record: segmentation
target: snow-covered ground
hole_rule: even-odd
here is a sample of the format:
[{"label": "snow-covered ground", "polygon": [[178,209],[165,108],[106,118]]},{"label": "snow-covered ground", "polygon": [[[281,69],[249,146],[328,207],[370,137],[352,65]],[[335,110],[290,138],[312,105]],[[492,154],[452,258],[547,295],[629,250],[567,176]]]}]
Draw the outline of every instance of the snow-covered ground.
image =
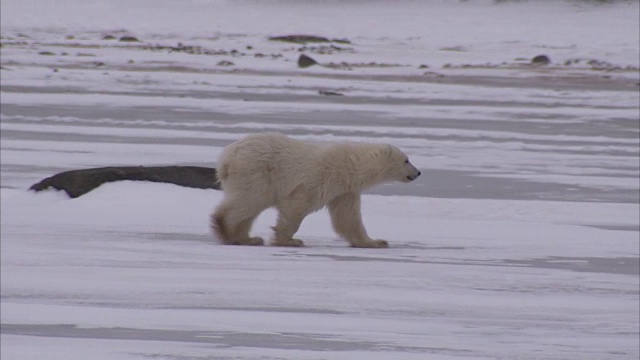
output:
[{"label": "snow-covered ground", "polygon": [[[399,1],[394,7],[383,1],[86,1],[2,0],[1,63],[1,359],[637,359],[639,355],[640,191],[639,2],[598,5],[590,2]],[[73,201],[54,191],[36,194],[25,191],[31,184],[63,170],[116,165],[214,165],[219,152],[230,142],[257,131],[278,131],[302,139],[390,142],[405,150],[424,173],[415,183],[375,187],[362,198],[364,219],[371,236],[388,240],[390,249],[351,249],[332,233],[327,214],[322,211],[307,218],[300,231],[305,248],[229,247],[217,245],[208,229],[208,216],[223,194],[162,184],[127,182],[107,184]],[[305,34],[327,37],[332,42],[301,44],[270,41],[270,36]],[[268,238],[276,214],[268,210],[258,221],[254,232]],[[301,52],[325,65],[301,69],[295,64]],[[552,59],[548,66],[532,66],[529,59],[542,53]],[[138,42],[118,42],[125,35],[137,37]]]}]

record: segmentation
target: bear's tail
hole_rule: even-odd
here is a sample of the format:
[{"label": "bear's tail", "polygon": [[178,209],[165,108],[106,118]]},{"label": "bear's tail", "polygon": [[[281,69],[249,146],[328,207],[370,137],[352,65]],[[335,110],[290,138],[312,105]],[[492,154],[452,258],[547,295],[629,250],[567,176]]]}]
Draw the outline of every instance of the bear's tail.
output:
[{"label": "bear's tail", "polygon": [[229,173],[229,165],[225,163],[222,163],[217,170],[217,179],[220,181],[227,180]]},{"label": "bear's tail", "polygon": [[219,241],[220,241],[224,244],[229,244],[230,242],[229,232],[228,228],[225,223],[223,215],[215,211],[211,216],[210,220],[210,224],[212,231]]}]

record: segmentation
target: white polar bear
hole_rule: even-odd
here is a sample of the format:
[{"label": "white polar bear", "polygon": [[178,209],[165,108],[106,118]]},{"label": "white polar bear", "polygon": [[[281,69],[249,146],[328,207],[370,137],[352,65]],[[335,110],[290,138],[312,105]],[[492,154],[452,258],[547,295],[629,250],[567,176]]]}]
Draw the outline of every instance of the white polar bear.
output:
[{"label": "white polar bear", "polygon": [[415,180],[421,173],[409,161],[406,155],[396,147],[389,145],[362,143],[310,143],[292,139],[282,134],[268,133],[251,135],[226,147],[218,163],[218,175],[225,197],[211,216],[212,229],[222,243],[237,245],[264,245],[261,237],[250,237],[249,232],[254,221],[266,208],[275,207],[279,213],[272,245],[281,246],[303,246],[303,241],[293,238],[304,218],[309,214],[327,206],[329,210],[334,230],[354,247],[369,248],[380,248],[389,247],[385,240],[373,240],[368,236],[361,219],[360,204],[361,191],[377,184],[394,181],[409,182]]}]

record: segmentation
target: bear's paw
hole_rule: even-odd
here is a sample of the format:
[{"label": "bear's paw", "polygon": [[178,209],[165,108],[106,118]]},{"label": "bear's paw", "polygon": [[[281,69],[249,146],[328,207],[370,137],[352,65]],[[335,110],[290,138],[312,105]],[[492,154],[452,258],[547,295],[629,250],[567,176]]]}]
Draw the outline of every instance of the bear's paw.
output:
[{"label": "bear's paw", "polygon": [[304,242],[302,240],[294,238],[290,238],[292,239],[284,240],[274,240],[272,243],[273,246],[292,247],[302,247],[304,246]]},{"label": "bear's paw", "polygon": [[250,246],[260,246],[264,245],[264,241],[262,237],[251,237],[245,239],[239,240],[229,241],[223,242],[228,245]]},{"label": "bear's paw", "polygon": [[383,240],[370,240],[364,242],[356,243],[352,244],[352,247],[359,248],[388,248],[389,246],[387,241]]}]

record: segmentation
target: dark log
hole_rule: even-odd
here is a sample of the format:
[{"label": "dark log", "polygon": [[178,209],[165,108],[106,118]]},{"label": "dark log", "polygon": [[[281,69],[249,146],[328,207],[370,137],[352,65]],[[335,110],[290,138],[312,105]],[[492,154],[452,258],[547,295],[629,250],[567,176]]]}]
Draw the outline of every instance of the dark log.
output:
[{"label": "dark log", "polygon": [[51,188],[65,191],[72,199],[83,195],[105,183],[125,180],[144,181],[175,184],[180,186],[203,189],[222,189],[217,179],[215,168],[192,166],[165,166],[155,167],[136,166],[132,167],[108,167],[66,171],[44,179],[29,188],[35,192]]}]

